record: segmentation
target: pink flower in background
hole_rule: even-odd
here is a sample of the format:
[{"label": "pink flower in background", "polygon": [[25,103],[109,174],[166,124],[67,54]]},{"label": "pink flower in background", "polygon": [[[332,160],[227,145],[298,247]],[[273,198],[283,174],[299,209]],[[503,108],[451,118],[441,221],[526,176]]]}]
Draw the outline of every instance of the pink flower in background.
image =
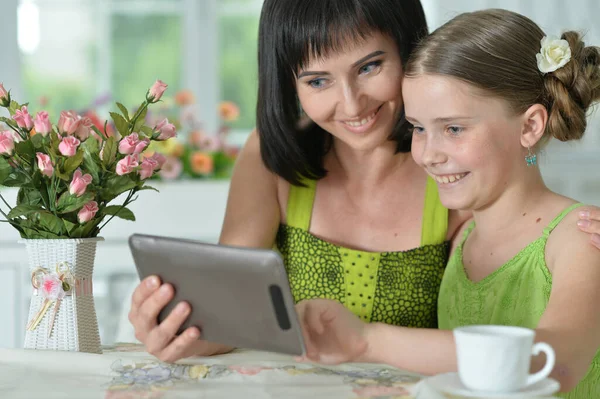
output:
[{"label": "pink flower in background", "polygon": [[240,112],[239,107],[234,103],[230,101],[223,101],[219,106],[219,114],[222,120],[229,122],[235,121],[239,118]]},{"label": "pink flower in background", "polygon": [[69,191],[71,195],[75,195],[79,197],[85,193],[88,185],[92,182],[92,175],[88,174],[83,175],[80,169],[77,169],[74,173],[73,178],[70,184]]},{"label": "pink flower in background", "polygon": [[147,147],[149,143],[149,139],[145,138],[140,141],[138,133],[132,133],[131,135],[127,136],[120,141],[118,149],[120,154],[138,154],[142,152]]},{"label": "pink flower in background", "polygon": [[68,136],[63,138],[60,143],[58,148],[61,154],[67,157],[70,157],[75,155],[79,146],[81,142],[76,138],[72,136]]},{"label": "pink flower in background", "polygon": [[140,177],[141,180],[144,180],[150,177],[151,177],[154,172],[159,166],[158,161],[152,158],[145,158],[142,162],[141,164]]},{"label": "pink flower in background", "polygon": [[86,223],[94,218],[99,209],[96,201],[90,201],[79,211],[77,216],[80,224]]},{"label": "pink flower in background", "polygon": [[14,149],[15,145],[14,137],[12,131],[0,131],[0,154],[2,154],[11,155]]},{"label": "pink flower in background", "polygon": [[158,165],[156,169],[161,169],[165,163],[166,162],[166,158],[164,155],[157,152],[155,152],[150,158],[154,159],[157,163],[157,165]]},{"label": "pink flower in background", "polygon": [[34,127],[34,123],[33,119],[29,113],[28,114],[27,106],[22,106],[20,110],[18,109],[15,111],[15,115],[13,115],[13,119],[16,121],[18,126],[23,129],[30,130]]},{"label": "pink flower in background", "polygon": [[87,117],[83,117],[85,118],[81,118],[79,125],[74,134],[77,137],[82,141],[85,141],[90,135],[92,131],[91,127],[92,127],[93,123],[91,119]]},{"label": "pink flower in background", "polygon": [[166,160],[161,169],[159,173],[161,177],[168,180],[172,180],[178,178],[181,174],[183,170],[183,164],[178,158],[170,156],[166,158]]},{"label": "pink flower in background", "polygon": [[49,117],[48,113],[46,111],[38,112],[34,120],[35,131],[43,136],[45,136],[52,131],[52,126]]},{"label": "pink flower in background", "polygon": [[125,175],[130,173],[134,171],[139,165],[139,157],[138,154],[128,155],[117,163],[116,170],[117,175]]},{"label": "pink flower in background", "polygon": [[160,134],[156,140],[163,141],[176,136],[176,127],[165,118],[165,119],[160,122],[156,125],[154,129],[160,131]]},{"label": "pink flower in background", "polygon": [[81,119],[79,115],[73,111],[62,111],[59,118],[58,125],[58,129],[61,134],[66,135],[72,135],[76,132],[79,127],[81,123]]},{"label": "pink flower in background", "polygon": [[9,104],[10,97],[9,94],[4,87],[2,83],[0,83],[0,103],[4,106],[8,106]]},{"label": "pink flower in background", "polygon": [[42,174],[46,176],[50,177],[53,175],[54,171],[54,167],[50,158],[48,155],[38,152],[37,151],[36,156],[38,163],[38,167]]},{"label": "pink flower in background", "polygon": [[54,300],[61,300],[65,297],[65,292],[62,285],[62,281],[55,275],[44,274],[40,286],[41,294],[45,299]]},{"label": "pink flower in background", "polygon": [[164,93],[168,85],[161,81],[162,80],[157,80],[152,86],[149,90],[148,97],[147,95],[147,100],[152,103],[158,102],[160,100]]}]

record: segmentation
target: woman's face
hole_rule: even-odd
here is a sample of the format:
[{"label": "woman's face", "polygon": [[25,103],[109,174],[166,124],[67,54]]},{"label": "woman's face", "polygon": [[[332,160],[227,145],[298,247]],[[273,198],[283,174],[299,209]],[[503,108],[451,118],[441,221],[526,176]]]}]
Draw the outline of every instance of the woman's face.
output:
[{"label": "woman's face", "polygon": [[299,100],[305,113],[312,121],[344,143],[357,150],[370,150],[387,142],[402,110],[402,86],[403,70],[396,44],[389,37],[375,33],[361,41],[347,44],[344,50],[331,53],[321,58],[311,58],[305,67],[298,71],[296,84]]}]

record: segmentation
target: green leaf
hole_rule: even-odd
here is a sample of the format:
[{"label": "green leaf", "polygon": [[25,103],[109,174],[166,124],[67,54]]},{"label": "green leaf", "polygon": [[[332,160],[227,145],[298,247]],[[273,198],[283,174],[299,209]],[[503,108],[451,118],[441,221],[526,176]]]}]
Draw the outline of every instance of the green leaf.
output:
[{"label": "green leaf", "polygon": [[160,192],[159,190],[153,187],[148,185],[144,185],[143,187],[137,189],[139,190],[137,191],[152,190],[156,192]]},{"label": "green leaf", "polygon": [[28,183],[28,177],[22,173],[18,173],[13,171],[2,183],[3,186],[10,187],[19,187],[26,186]]},{"label": "green leaf", "polygon": [[17,197],[17,205],[25,204],[26,205],[41,206],[42,198],[38,190],[34,189],[26,188],[22,187],[19,191]]},{"label": "green leaf", "polygon": [[70,237],[71,236],[72,238],[72,233],[78,226],[78,225],[69,221],[65,219],[62,219],[62,221],[66,230]]},{"label": "green leaf", "polygon": [[31,141],[30,140],[26,140],[15,144],[15,152],[20,156],[25,158],[26,159],[34,159],[36,155],[36,152],[34,147]]},{"label": "green leaf", "polygon": [[106,182],[103,186],[100,197],[104,202],[109,202],[121,194],[135,188],[137,186],[137,182],[132,179],[129,175],[125,175],[121,176],[117,175],[112,175]]},{"label": "green leaf", "polygon": [[32,143],[35,150],[41,150],[43,147],[44,142],[44,138],[41,134],[37,134],[31,137],[31,143]]},{"label": "green leaf", "polygon": [[128,123],[130,119],[127,108],[122,104],[118,102],[116,104],[121,111],[123,115],[127,121]]},{"label": "green leaf", "polygon": [[63,169],[64,173],[70,176],[78,167],[82,164],[84,156],[84,150],[80,148],[74,156],[67,158],[62,169]]},{"label": "green leaf", "polygon": [[114,137],[109,137],[106,141],[104,145],[103,156],[102,160],[105,168],[109,169],[116,159],[117,148],[118,146]]},{"label": "green leaf", "polygon": [[0,117],[0,121],[1,121],[12,127],[16,129],[19,129],[17,124],[13,119],[5,117]]},{"label": "green leaf", "polygon": [[48,232],[58,235],[63,235],[66,230],[63,223],[63,220],[49,212],[45,211],[44,212],[40,212],[39,217],[39,223],[42,228]]},{"label": "green leaf", "polygon": [[[144,109],[138,117],[132,131],[134,132],[138,132],[145,123],[146,116],[148,111],[148,109],[146,106]],[[142,107],[143,105],[145,103],[142,103]]]},{"label": "green leaf", "polygon": [[81,236],[82,237],[87,238],[95,236],[94,231],[102,220],[97,218],[90,221],[82,225]]},{"label": "green leaf", "polygon": [[96,132],[96,133],[103,141],[107,139],[106,138],[105,134],[98,129],[95,125],[92,125],[91,127],[94,132]]},{"label": "green leaf", "polygon": [[84,158],[83,162],[84,168],[92,175],[94,182],[100,182],[101,161],[99,157],[98,150],[98,142],[94,139],[87,139],[82,146],[84,151]]},{"label": "green leaf", "polygon": [[21,107],[16,101],[12,100],[8,109],[11,116],[14,115],[16,110],[21,108]]},{"label": "green leaf", "polygon": [[38,206],[26,205],[19,205],[15,207],[8,213],[7,218],[12,219],[17,218],[21,216],[27,216],[33,213],[38,212],[42,210],[42,208]]},{"label": "green leaf", "polygon": [[72,195],[67,191],[61,195],[58,201],[57,207],[57,211],[62,214],[71,212],[76,211],[80,209],[89,202],[94,199],[94,193],[88,192],[79,197]]},{"label": "green leaf", "polygon": [[103,210],[103,214],[107,215],[116,216],[122,219],[131,221],[135,221],[135,217],[133,213],[130,209],[117,205],[113,205],[115,206],[108,206]]},{"label": "green leaf", "polygon": [[117,129],[122,136],[126,136],[129,135],[129,124],[125,119],[124,117],[119,114],[114,112],[110,112],[110,114],[114,122]]},{"label": "green leaf", "polygon": [[3,182],[8,178],[12,171],[12,168],[6,159],[1,156],[0,157],[0,185],[3,185]]},{"label": "green leaf", "polygon": [[153,136],[154,132],[155,131],[151,128],[147,126],[143,126],[140,128],[140,132],[142,132],[146,137],[150,138]]}]

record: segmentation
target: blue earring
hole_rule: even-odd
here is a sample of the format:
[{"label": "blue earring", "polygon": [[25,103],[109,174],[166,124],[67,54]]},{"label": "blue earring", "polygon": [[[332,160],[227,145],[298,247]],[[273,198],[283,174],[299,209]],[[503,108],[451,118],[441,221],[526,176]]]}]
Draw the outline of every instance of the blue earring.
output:
[{"label": "blue earring", "polygon": [[530,147],[528,147],[528,155],[525,156],[525,161],[526,159],[527,166],[533,166],[537,165],[537,155],[532,153]]}]

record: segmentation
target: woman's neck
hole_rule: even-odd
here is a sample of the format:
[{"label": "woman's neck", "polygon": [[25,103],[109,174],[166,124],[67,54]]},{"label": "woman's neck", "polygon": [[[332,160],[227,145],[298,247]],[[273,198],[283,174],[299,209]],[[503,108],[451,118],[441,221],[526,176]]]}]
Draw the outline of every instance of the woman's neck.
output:
[{"label": "woman's neck", "polygon": [[410,153],[396,153],[396,143],[391,141],[374,149],[366,151],[355,150],[336,140],[333,144],[330,154],[328,169],[333,170],[340,175],[345,182],[351,186],[360,187],[367,190],[371,187],[379,187],[391,178],[395,178],[400,175],[407,174],[413,174],[412,170],[417,167]]}]

